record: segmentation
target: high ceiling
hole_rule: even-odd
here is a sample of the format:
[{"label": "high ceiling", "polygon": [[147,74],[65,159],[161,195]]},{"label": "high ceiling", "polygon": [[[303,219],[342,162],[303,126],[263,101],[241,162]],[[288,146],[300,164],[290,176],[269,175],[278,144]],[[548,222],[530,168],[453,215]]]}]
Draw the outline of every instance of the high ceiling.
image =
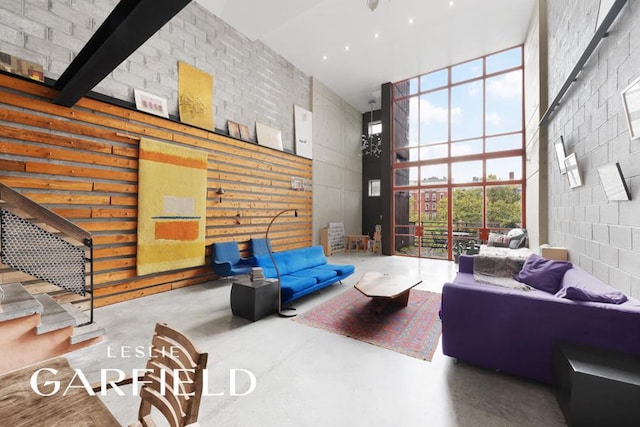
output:
[{"label": "high ceiling", "polygon": [[369,100],[376,99],[375,109],[380,107],[380,84],[397,81],[523,43],[533,9],[536,0],[381,0],[373,13],[363,0],[198,0],[196,1],[252,40],[260,40],[308,75],[314,76],[352,105],[362,112],[369,111]]}]

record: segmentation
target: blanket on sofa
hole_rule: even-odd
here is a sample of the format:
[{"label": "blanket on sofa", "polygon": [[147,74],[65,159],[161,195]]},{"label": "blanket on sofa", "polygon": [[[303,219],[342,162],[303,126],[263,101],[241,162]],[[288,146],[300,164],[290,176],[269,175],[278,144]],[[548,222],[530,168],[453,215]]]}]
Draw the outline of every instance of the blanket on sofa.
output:
[{"label": "blanket on sofa", "polygon": [[521,257],[481,255],[474,256],[473,273],[474,278],[477,282],[486,283],[508,288],[525,291],[529,291],[533,289],[532,287],[513,279],[523,267],[525,260]]}]

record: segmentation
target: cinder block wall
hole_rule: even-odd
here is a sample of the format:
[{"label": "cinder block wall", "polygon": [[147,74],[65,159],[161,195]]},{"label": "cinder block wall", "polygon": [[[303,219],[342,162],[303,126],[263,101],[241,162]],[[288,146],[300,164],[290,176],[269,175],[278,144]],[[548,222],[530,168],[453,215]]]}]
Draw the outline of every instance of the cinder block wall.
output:
[{"label": "cinder block wall", "polygon": [[[226,121],[231,120],[248,125],[254,139],[256,121],[281,129],[285,149],[293,151],[293,105],[297,104],[311,110],[311,78],[259,41],[252,41],[195,2],[192,2],[94,88],[96,92],[133,103],[133,87],[167,98],[170,115],[178,115],[177,98],[177,61],[184,61],[214,75],[214,115],[216,128],[226,130]],[[35,0],[16,0],[0,2],[0,50],[42,64],[47,77],[57,79],[118,2],[114,0],[78,0],[71,2]]]},{"label": "cinder block wall", "polygon": [[[640,297],[640,186],[640,140],[631,141],[623,111],[620,92],[640,75],[640,5],[637,1],[629,0],[610,29],[609,36],[602,41],[552,116],[548,126],[549,144],[548,150],[549,202],[549,243],[569,248],[571,261],[613,286],[636,297]],[[553,99],[576,63],[595,31],[599,0],[547,0],[548,40],[549,102]],[[600,166],[619,162],[632,194],[632,202],[608,202],[596,171]],[[566,177],[560,173],[552,146],[561,134],[564,138],[567,153],[576,153],[584,186],[571,190]]]}]

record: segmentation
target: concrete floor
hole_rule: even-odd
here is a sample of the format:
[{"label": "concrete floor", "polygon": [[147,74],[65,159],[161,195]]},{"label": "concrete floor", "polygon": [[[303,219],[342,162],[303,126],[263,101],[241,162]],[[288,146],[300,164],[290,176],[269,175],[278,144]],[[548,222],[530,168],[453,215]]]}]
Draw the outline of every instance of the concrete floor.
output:
[{"label": "concrete floor", "polygon": [[[566,426],[550,387],[461,363],[456,364],[438,348],[431,363],[272,315],[254,323],[232,315],[229,305],[230,281],[220,280],[96,309],[95,320],[107,329],[107,336],[102,343],[69,355],[71,366],[81,369],[90,381],[99,381],[99,371],[106,368],[121,369],[128,373],[145,367],[146,357],[135,357],[136,345],[148,349],[155,322],[164,322],[190,336],[202,351],[209,351],[209,396],[203,396],[200,412],[200,426],[455,426],[536,426]],[[332,255],[330,263],[351,263],[356,265],[356,273],[343,282],[294,302],[298,313],[311,309],[355,284],[363,272],[374,271],[420,277],[424,282],[416,288],[440,293],[443,283],[455,276],[456,264],[446,261],[352,253]],[[122,397],[112,391],[102,398],[120,422],[126,425],[136,418],[139,399],[129,386]],[[230,382],[232,369],[249,370],[256,378],[256,389],[251,394],[231,396]],[[249,389],[249,375],[238,370],[236,390],[239,395]]]}]

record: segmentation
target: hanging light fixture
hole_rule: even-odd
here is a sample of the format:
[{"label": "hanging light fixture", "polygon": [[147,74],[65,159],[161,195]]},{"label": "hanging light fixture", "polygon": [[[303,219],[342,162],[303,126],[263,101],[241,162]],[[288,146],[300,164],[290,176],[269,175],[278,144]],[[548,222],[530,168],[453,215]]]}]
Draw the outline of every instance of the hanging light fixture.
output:
[{"label": "hanging light fixture", "polygon": [[363,134],[361,137],[361,150],[364,156],[365,155],[373,156],[379,159],[381,152],[381,139],[380,134],[372,134],[373,113],[373,109],[375,104],[375,100],[371,99],[368,103],[370,106],[370,117],[367,134]]},{"label": "hanging light fixture", "polygon": [[366,0],[366,4],[369,9],[373,12],[377,7],[379,3],[379,0]]}]

